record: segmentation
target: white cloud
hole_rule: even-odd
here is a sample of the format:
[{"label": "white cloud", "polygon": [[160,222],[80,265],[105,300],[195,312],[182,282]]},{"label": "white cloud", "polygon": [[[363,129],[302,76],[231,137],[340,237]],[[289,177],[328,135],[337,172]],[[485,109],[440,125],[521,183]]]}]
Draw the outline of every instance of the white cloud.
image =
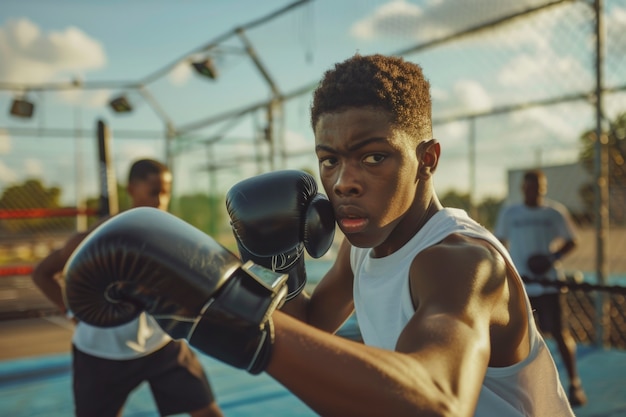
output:
[{"label": "white cloud", "polygon": [[618,7],[615,7],[607,18],[610,22],[611,21],[616,24],[621,24],[622,26],[626,26],[626,9]]},{"label": "white cloud", "polygon": [[558,78],[571,77],[571,74],[578,74],[577,79],[582,80],[581,74],[586,74],[585,81],[589,75],[589,70],[584,67],[581,62],[572,57],[564,56],[560,57],[551,52],[543,51],[538,51],[532,54],[520,54],[509,61],[505,66],[501,68],[497,76],[497,80],[501,85],[508,86],[522,86],[539,79],[545,78],[545,74],[549,74]]},{"label": "white cloud", "polygon": [[18,178],[17,174],[5,164],[1,160],[0,162],[0,183],[10,184],[16,182]]},{"label": "white cloud", "polygon": [[626,33],[626,8],[614,7],[606,17],[605,25],[607,28],[607,44],[609,48],[609,53],[618,55],[619,56],[623,56],[626,52],[626,36],[623,35]]},{"label": "white cloud", "polygon": [[[498,0],[474,0],[470,2],[461,2],[457,0],[429,0],[424,9],[406,0],[393,0],[382,5],[371,15],[362,20],[357,22],[351,27],[350,32],[354,37],[362,39],[372,39],[380,37],[395,36],[410,37],[420,40],[430,39],[454,32],[462,29],[466,29],[495,18],[518,12],[527,8],[546,3],[546,0],[524,0],[505,2]],[[537,37],[535,41],[543,41],[542,37]]]},{"label": "white cloud", "polygon": [[107,104],[111,97],[111,92],[107,90],[87,90],[73,89],[71,90],[61,90],[56,93],[65,102],[91,108],[101,108]]},{"label": "white cloud", "polygon": [[361,21],[357,22],[351,27],[350,32],[354,37],[362,39],[372,39],[382,34],[389,35],[406,35],[407,32],[417,31],[419,27],[417,23],[422,15],[422,10],[419,6],[409,3],[404,0],[395,0],[381,6],[374,14]]},{"label": "white cloud", "polygon": [[447,92],[442,90],[432,90],[437,92],[432,95],[434,104],[433,109],[434,114],[455,114],[460,113],[464,114],[488,111],[493,108],[493,102],[487,90],[478,82],[474,80],[464,79],[458,81],[452,86],[451,91]]},{"label": "white cloud", "polygon": [[104,66],[106,62],[106,55],[102,44],[75,27],[68,27],[62,31],[52,31],[44,34],[36,24],[25,18],[16,20],[9,20],[0,29],[0,54],[3,58],[0,62],[0,80],[16,83],[40,83],[52,80],[62,74],[70,73],[74,75],[83,71],[96,69]]},{"label": "white cloud", "polygon": [[24,162],[24,170],[26,174],[26,177],[43,177],[44,171],[43,166],[41,160],[33,158],[26,158]]},{"label": "white cloud", "polygon": [[313,156],[314,150],[314,145],[311,140],[302,134],[301,133],[288,130],[285,133],[285,144],[288,152],[309,151]]},{"label": "white cloud", "polygon": [[192,74],[191,65],[186,61],[184,61],[179,63],[172,69],[168,75],[169,80],[173,85],[180,86],[185,84],[190,78]]},{"label": "white cloud", "polygon": [[448,100],[449,96],[449,92],[444,89],[439,88],[432,86],[431,87],[431,97],[433,101],[439,101],[439,100],[443,101]]},{"label": "white cloud", "polygon": [[155,141],[143,141],[123,142],[121,141],[117,144],[114,158],[116,163],[116,167],[119,169],[118,173],[123,176],[117,180],[123,183],[125,183],[127,171],[134,160],[141,158],[154,158],[163,162],[165,162],[163,156],[164,140],[160,143],[155,143]]},{"label": "white cloud", "polygon": [[0,129],[0,155],[5,154],[9,154],[11,150],[12,147],[11,138],[7,132],[3,129]]},{"label": "white cloud", "polygon": [[83,104],[87,104],[91,107],[96,108],[101,107],[107,104],[111,97],[109,91],[101,90],[91,91],[85,94],[87,101]]},{"label": "white cloud", "polygon": [[[16,173],[10,168],[0,159],[0,183],[8,184],[16,182],[18,177]],[[0,155],[9,155],[12,149],[11,137],[9,135],[4,129],[0,129]]]},{"label": "white cloud", "polygon": [[488,93],[480,83],[470,80],[460,80],[455,84],[453,88],[455,96],[457,96],[459,104],[463,106],[463,108],[474,112],[489,111],[492,107],[492,101]]},{"label": "white cloud", "polygon": [[455,121],[457,122],[452,122],[441,125],[437,125],[433,127],[434,135],[443,145],[446,149],[450,149],[458,147],[463,147],[462,152],[466,152],[468,133],[468,124],[463,121]]},{"label": "white cloud", "polygon": [[572,138],[578,138],[581,132],[578,127],[574,125],[552,109],[548,107],[536,107],[523,112],[514,112],[511,116],[512,121],[524,131],[523,127],[528,128],[533,126],[540,133],[536,137],[543,138],[548,136],[571,142]]}]

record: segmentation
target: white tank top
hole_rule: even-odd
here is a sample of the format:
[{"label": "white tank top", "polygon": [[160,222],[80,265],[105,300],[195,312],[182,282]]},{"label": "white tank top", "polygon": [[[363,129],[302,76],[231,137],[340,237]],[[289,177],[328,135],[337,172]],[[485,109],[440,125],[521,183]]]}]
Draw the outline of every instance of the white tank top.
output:
[{"label": "white tank top", "polygon": [[141,357],[156,351],[173,339],[160,328],[153,317],[145,313],[141,313],[137,318],[130,322],[116,327],[104,328],[97,327],[81,322],[77,324],[72,341],[76,348],[83,352],[100,358],[116,360],[126,360]]},{"label": "white tank top", "polygon": [[[354,278],[353,291],[356,315],[365,344],[394,351],[399,336],[414,312],[409,285],[409,269],[414,258],[421,251],[440,242],[449,235],[455,233],[486,240],[496,248],[513,268],[513,264],[504,246],[488,231],[469,217],[464,210],[445,208],[436,213],[408,243],[391,255],[381,258],[370,258],[371,249],[351,247],[351,262]],[[513,417],[531,416],[538,417],[574,416],[562,386],[552,357],[542,337],[536,327],[528,299],[525,295],[529,325],[530,352],[527,358],[509,367],[496,368],[488,367],[474,416]],[[523,283],[518,279],[519,288],[523,289]]]}]

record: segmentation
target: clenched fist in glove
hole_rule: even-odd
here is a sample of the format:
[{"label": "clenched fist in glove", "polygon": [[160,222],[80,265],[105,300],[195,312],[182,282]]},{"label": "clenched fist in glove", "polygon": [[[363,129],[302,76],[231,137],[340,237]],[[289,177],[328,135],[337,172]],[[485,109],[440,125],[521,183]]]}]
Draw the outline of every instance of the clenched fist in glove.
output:
[{"label": "clenched fist in glove", "polygon": [[325,195],[319,193],[315,180],[311,175],[303,171],[291,170],[283,170],[263,174],[244,180],[234,185],[228,192],[226,198],[226,206],[231,219],[231,223],[241,256],[244,261],[249,260],[278,272],[289,274],[287,301],[301,292],[306,283],[306,273],[304,261],[304,250],[315,259],[325,254],[332,244],[335,230],[335,220],[331,204]]},{"label": "clenched fist in glove", "polygon": [[116,215],[99,226],[77,247],[65,267],[65,293],[66,303],[78,319],[94,326],[107,327],[123,324],[132,320],[143,311],[152,315],[166,332],[176,339],[186,338],[191,345],[203,352],[233,366],[257,373],[264,370],[271,356],[273,336],[272,312],[284,302],[287,290],[286,283],[287,275],[279,274],[250,262],[243,265],[239,258],[199,230],[170,214],[154,208],[140,207]]}]

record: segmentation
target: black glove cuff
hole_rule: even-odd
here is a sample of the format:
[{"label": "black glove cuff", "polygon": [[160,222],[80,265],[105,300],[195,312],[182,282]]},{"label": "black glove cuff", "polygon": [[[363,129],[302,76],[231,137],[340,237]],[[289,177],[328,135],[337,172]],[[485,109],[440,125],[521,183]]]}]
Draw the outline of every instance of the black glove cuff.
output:
[{"label": "black glove cuff", "polygon": [[187,338],[190,344],[205,353],[226,363],[254,374],[262,372],[270,361],[274,336],[274,330],[271,314],[283,304],[287,291],[287,275],[279,274],[250,262],[232,272],[231,277],[206,305],[200,315],[194,322]]},{"label": "black glove cuff", "polygon": [[274,340],[274,326],[271,317],[265,324],[265,328],[263,334],[264,338],[262,343],[259,345],[259,349],[256,356],[251,363],[248,369],[248,373],[255,375],[264,371],[267,367],[272,356]]}]

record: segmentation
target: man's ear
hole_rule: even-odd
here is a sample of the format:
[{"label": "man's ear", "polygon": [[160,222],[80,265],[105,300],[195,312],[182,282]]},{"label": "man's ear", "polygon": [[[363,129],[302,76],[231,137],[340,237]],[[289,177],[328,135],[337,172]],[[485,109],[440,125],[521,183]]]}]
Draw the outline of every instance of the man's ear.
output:
[{"label": "man's ear", "polygon": [[419,164],[418,173],[421,179],[428,179],[433,174],[437,167],[440,155],[440,144],[435,138],[428,141],[420,143],[417,150]]}]

